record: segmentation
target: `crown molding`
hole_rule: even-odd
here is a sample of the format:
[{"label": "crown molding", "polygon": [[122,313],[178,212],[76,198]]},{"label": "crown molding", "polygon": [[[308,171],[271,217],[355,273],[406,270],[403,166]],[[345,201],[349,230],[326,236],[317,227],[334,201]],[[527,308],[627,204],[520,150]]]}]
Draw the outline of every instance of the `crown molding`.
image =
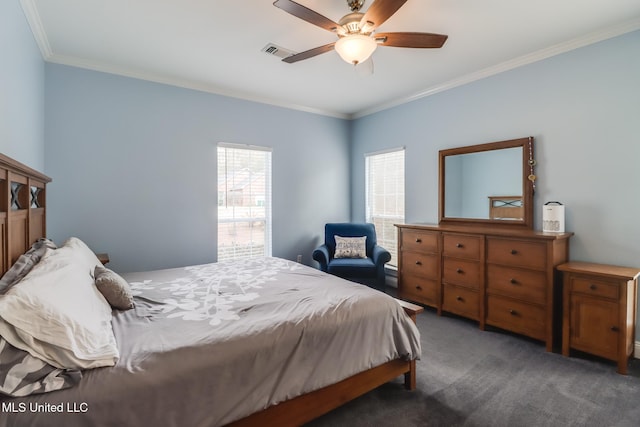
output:
[{"label": "crown molding", "polygon": [[43,58],[47,62],[70,66],[153,82],[239,99],[289,109],[348,120],[351,115],[312,107],[265,98],[203,83],[196,82],[185,79],[177,79],[124,67],[119,67],[107,64],[75,57],[55,54],[52,50],[34,0],[19,0],[22,8]]},{"label": "crown molding", "polygon": [[52,56],[53,53],[51,48],[36,6],[33,0],[19,0],[28,23],[30,27],[36,42],[45,61]]},{"label": "crown molding", "polygon": [[342,113],[266,98],[205,83],[170,77],[124,67],[120,67],[80,58],[55,54],[52,50],[41,20],[34,0],[19,0],[25,15],[44,60],[48,62],[71,66],[158,83],[259,103],[347,120],[357,119],[470,83],[526,65],[640,29],[640,18],[629,21],[528,54],[427,88],[415,94],[390,101],[376,106],[351,113]]},{"label": "crown molding", "polygon": [[636,19],[617,25],[540,50],[463,76],[430,87],[416,94],[394,100],[369,109],[362,110],[351,115],[351,119],[356,119],[410,102],[495,75],[554,56],[618,36],[640,29],[640,19]]},{"label": "crown molding", "polygon": [[45,61],[52,63],[64,65],[126,77],[193,90],[228,97],[295,110],[321,115],[343,119],[351,119],[351,114],[344,114],[303,105],[259,97],[252,94],[247,93],[200,82],[192,81],[187,79],[173,78],[157,74],[132,69],[128,67],[120,67],[103,63],[70,56],[60,55],[54,53]]}]

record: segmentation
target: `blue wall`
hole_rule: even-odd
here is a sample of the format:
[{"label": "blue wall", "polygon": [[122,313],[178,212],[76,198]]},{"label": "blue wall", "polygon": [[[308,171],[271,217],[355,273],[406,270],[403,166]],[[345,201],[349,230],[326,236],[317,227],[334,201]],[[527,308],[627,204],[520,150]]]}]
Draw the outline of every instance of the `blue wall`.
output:
[{"label": "blue wall", "polygon": [[227,142],[268,146],[273,148],[273,255],[295,260],[297,254],[303,254],[303,262],[311,264],[311,252],[319,244],[326,221],[348,221],[350,214],[349,160],[349,121],[342,120],[113,75],[53,64],[46,64],[46,173],[54,179],[48,187],[48,228],[50,237],[59,242],[72,235],[82,238],[95,251],[110,253],[112,268],[121,272],[162,268],[215,261],[217,245],[216,143]]},{"label": "blue wall", "polygon": [[44,165],[44,62],[18,0],[0,1],[0,145],[0,152],[42,172]]},{"label": "blue wall", "polygon": [[[47,118],[46,172],[55,179],[50,189],[49,229],[58,240],[79,233],[97,249],[111,252],[114,267],[124,271],[211,261],[215,254],[215,143],[222,141],[274,146],[274,255],[293,259],[302,252],[306,263],[326,221],[364,220],[364,153],[406,145],[406,222],[437,222],[438,150],[446,148],[533,135],[536,139],[537,181],[534,215],[536,229],[541,229],[541,206],[547,200],[561,200],[567,207],[567,230],[576,232],[571,244],[571,259],[626,265],[640,265],[640,201],[631,193],[638,182],[640,91],[640,32],[633,32],[356,120],[351,122],[122,77],[51,64],[46,67]],[[71,213],[65,209],[73,202],[79,207]]]},{"label": "blue wall", "polygon": [[535,229],[542,229],[541,210],[545,201],[558,200],[566,204],[566,229],[576,233],[571,242],[571,259],[640,267],[640,177],[638,166],[640,159],[640,30],[622,36],[569,52],[356,120],[352,130],[352,220],[365,219],[364,153],[406,145],[406,222],[438,223],[438,151],[442,149],[534,135],[537,176],[534,213]]}]

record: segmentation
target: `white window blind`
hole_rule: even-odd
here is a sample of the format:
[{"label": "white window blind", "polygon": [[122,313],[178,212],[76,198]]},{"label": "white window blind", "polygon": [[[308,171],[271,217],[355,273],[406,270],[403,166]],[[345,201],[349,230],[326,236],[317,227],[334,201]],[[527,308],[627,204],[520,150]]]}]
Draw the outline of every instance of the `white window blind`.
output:
[{"label": "white window blind", "polygon": [[405,151],[403,147],[394,150],[366,155],[366,221],[375,224],[378,244],[388,250],[391,254],[391,260],[387,265],[397,267],[397,230],[394,224],[404,222],[404,211]]},{"label": "white window blind", "polygon": [[218,261],[271,255],[271,152],[269,148],[220,143],[217,148],[218,178]]}]

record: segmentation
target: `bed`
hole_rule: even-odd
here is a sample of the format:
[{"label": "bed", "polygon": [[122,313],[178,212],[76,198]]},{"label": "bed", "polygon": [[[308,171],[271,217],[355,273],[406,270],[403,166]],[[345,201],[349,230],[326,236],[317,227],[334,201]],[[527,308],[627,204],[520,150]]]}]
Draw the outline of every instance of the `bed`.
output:
[{"label": "bed", "polygon": [[522,196],[489,196],[489,203],[490,219],[516,220],[520,220],[524,218],[524,209]]},{"label": "bed", "polygon": [[[287,260],[269,257],[122,275],[133,295],[134,307],[129,310],[109,310],[110,325],[115,342],[103,344],[113,351],[100,357],[101,366],[82,369],[56,369],[72,384],[60,390],[17,397],[0,396],[2,408],[0,426],[79,425],[191,425],[195,426],[242,425],[300,425],[398,376],[404,376],[405,388],[415,389],[415,360],[420,357],[419,333],[414,322],[420,307],[394,299],[380,292]],[[76,250],[88,251],[86,245],[76,239],[57,248],[45,248],[39,262],[8,294],[46,280],[48,274],[58,274],[62,255],[82,259],[81,275],[100,260],[90,255],[78,257]],[[41,190],[32,192],[40,203],[22,203],[26,218],[32,217],[30,209],[39,209],[44,219],[46,177],[37,176]],[[30,235],[27,229],[27,242],[36,244],[45,232],[44,223]],[[11,320],[10,311],[0,312],[0,331],[8,331],[4,317]],[[5,253],[7,269],[20,260]],[[5,212],[5,219],[13,219],[15,208]],[[29,189],[33,183],[28,177],[24,185]],[[9,298],[0,297],[0,305]],[[52,366],[59,361],[53,356]],[[35,171],[26,169],[26,176]]]}]

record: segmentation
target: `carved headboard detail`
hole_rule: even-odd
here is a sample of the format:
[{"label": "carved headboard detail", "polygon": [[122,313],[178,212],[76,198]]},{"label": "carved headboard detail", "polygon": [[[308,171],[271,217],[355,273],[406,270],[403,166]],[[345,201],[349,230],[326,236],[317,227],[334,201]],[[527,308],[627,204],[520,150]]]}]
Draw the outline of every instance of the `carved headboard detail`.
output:
[{"label": "carved headboard detail", "polygon": [[522,220],[524,217],[524,205],[522,196],[489,196],[489,219],[505,219]]},{"label": "carved headboard detail", "polygon": [[46,184],[51,182],[51,178],[19,162],[0,153],[0,275],[4,274],[18,258],[22,254],[38,239],[46,236]]}]

